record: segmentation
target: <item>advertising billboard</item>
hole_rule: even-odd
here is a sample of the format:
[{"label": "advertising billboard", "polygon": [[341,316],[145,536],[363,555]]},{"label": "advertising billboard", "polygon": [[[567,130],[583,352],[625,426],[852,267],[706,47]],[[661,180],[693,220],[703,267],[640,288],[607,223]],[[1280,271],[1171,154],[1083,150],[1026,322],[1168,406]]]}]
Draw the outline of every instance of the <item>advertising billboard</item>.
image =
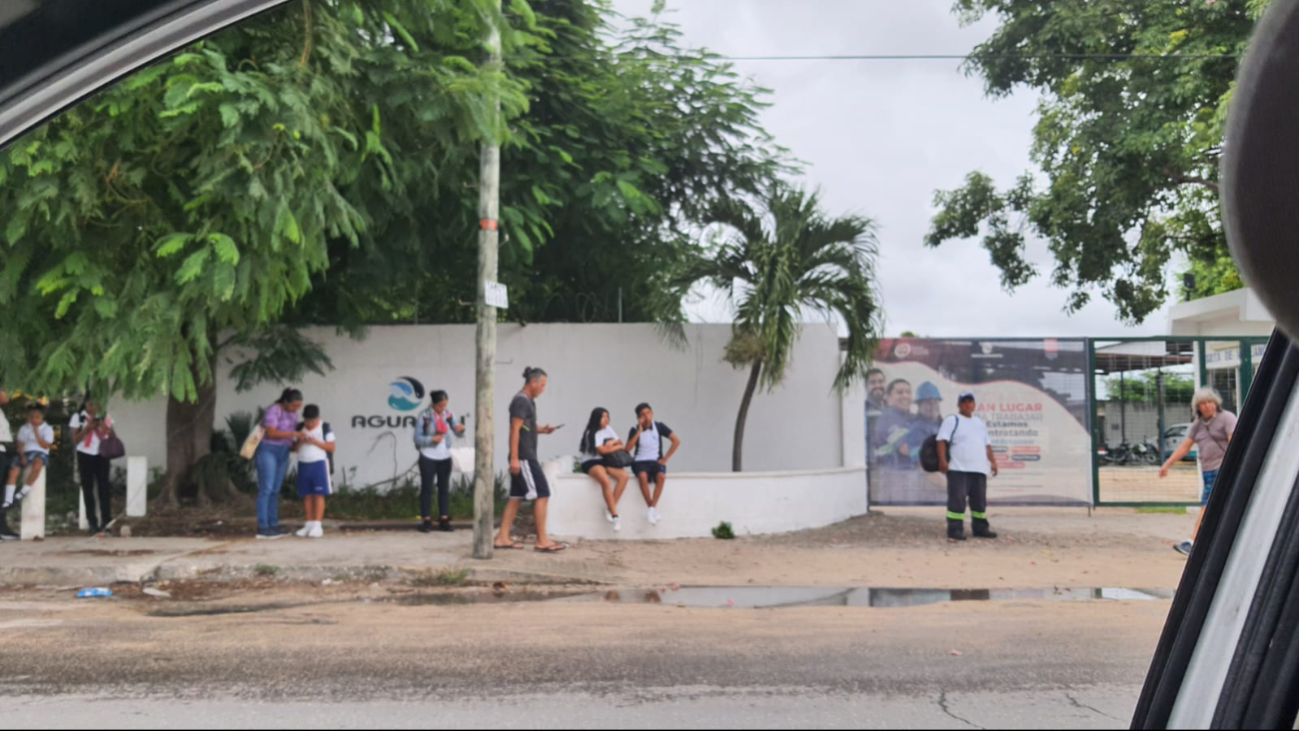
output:
[{"label": "advertising billboard", "polygon": [[872,505],[946,505],[946,483],[943,475],[926,473],[919,464],[921,444],[939,429],[942,421],[957,412],[957,400],[962,393],[973,392],[978,402],[977,416],[987,423],[1001,475],[989,481],[989,503],[995,505],[1091,505],[1093,479],[1088,405],[1090,382],[1086,340],[1040,339],[1036,340],[886,339],[881,342],[869,381],[866,408],[866,446],[870,477],[870,496]]}]

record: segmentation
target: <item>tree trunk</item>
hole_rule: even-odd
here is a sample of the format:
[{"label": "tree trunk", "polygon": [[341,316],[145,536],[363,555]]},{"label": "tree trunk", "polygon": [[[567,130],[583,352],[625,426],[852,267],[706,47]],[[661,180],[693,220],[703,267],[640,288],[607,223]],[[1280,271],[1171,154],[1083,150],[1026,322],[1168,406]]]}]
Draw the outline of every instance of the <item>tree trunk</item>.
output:
[{"label": "tree trunk", "polygon": [[[164,487],[158,499],[164,507],[179,507],[182,489],[186,485],[195,466],[199,460],[210,453],[216,412],[216,360],[214,356],[209,364],[213,379],[207,384],[197,386],[197,400],[192,403],[179,401],[174,398],[169,398],[166,417],[167,457]],[[210,497],[201,489],[197,497],[202,505],[210,504]],[[196,383],[199,376],[194,373]]]},{"label": "tree trunk", "polygon": [[738,415],[736,424],[733,451],[733,472],[742,472],[742,456],[745,427],[750,406],[758,385],[763,363],[757,360],[752,366],[751,372]]}]

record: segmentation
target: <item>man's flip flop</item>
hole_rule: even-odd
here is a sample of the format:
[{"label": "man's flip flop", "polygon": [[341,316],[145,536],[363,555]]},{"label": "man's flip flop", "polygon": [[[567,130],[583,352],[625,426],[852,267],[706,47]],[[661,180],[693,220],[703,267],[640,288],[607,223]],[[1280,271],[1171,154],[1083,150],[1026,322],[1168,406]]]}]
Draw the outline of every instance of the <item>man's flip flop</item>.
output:
[{"label": "man's flip flop", "polygon": [[567,550],[568,546],[564,544],[555,544],[548,547],[538,547],[534,548],[535,552],[550,554],[556,554],[561,553]]},{"label": "man's flip flop", "polygon": [[515,543],[508,545],[494,545],[495,550],[523,550],[524,548],[523,544],[519,543]]}]

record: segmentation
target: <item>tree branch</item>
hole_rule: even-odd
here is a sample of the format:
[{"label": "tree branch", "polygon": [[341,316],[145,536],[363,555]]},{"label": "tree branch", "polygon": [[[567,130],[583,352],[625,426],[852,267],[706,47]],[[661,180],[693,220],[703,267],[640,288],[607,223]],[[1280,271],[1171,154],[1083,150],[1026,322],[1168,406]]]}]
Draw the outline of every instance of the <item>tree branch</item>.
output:
[{"label": "tree branch", "polygon": [[1205,187],[1212,191],[1216,195],[1220,195],[1220,185],[1216,182],[1202,177],[1189,175],[1173,171],[1165,167],[1163,171],[1165,176],[1174,181],[1183,184],[1193,184]]}]

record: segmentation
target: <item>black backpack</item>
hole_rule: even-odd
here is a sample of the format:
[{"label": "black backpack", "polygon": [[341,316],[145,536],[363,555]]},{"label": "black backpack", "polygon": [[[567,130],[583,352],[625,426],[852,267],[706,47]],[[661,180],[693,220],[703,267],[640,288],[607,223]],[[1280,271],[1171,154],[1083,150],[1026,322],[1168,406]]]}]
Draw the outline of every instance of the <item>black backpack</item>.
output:
[{"label": "black backpack", "polygon": [[[938,448],[938,434],[926,438],[921,447],[920,454],[920,463],[924,471],[931,473],[940,472],[940,462]],[[959,417],[954,417],[956,422],[949,444],[949,460],[951,445],[960,424]]]}]

